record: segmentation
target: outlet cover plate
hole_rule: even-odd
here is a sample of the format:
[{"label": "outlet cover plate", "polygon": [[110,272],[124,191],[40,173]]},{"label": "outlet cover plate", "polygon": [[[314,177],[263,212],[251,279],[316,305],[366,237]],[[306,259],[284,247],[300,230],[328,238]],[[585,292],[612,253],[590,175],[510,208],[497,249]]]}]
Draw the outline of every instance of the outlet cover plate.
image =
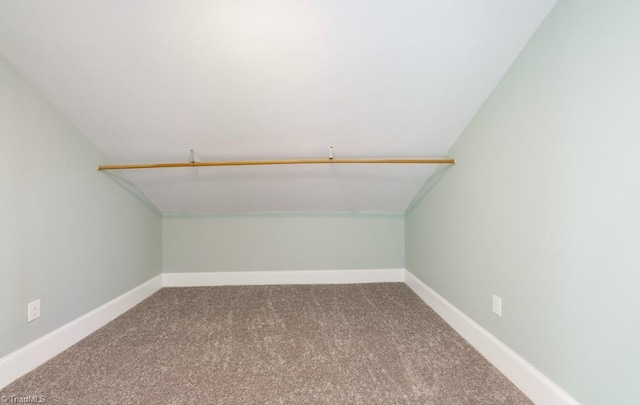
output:
[{"label": "outlet cover plate", "polygon": [[502,302],[501,298],[495,295],[493,295],[492,304],[492,312],[501,318],[502,314]]},{"label": "outlet cover plate", "polygon": [[28,322],[30,322],[40,317],[40,299],[37,300],[32,302],[28,304]]}]

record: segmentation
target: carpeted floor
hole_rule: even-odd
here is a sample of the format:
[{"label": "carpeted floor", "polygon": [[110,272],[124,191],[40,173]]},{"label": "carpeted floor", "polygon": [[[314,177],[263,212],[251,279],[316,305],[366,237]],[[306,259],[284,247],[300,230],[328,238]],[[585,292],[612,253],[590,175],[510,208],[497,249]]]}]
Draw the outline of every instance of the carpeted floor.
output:
[{"label": "carpeted floor", "polygon": [[529,400],[427,306],[403,282],[378,284],[291,286],[241,286],[162,289],[142,303],[42,366],[6,387],[0,394],[18,397],[42,394],[47,404],[182,404],[186,403],[211,404],[530,404]]}]

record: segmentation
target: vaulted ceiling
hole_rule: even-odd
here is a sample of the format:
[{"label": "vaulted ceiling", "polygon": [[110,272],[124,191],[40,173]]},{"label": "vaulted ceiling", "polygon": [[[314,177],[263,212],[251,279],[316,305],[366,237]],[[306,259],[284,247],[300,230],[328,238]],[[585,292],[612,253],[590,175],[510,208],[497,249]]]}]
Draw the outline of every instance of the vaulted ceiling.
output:
[{"label": "vaulted ceiling", "polygon": [[[336,157],[389,157],[444,156],[554,4],[556,0],[173,0],[56,0],[0,0],[0,52],[107,156],[105,161],[96,164],[187,161],[192,148],[200,160],[323,158],[334,145]],[[420,165],[297,165],[213,168],[158,169],[120,172],[162,211],[200,213],[286,211],[402,212],[437,167]]]}]

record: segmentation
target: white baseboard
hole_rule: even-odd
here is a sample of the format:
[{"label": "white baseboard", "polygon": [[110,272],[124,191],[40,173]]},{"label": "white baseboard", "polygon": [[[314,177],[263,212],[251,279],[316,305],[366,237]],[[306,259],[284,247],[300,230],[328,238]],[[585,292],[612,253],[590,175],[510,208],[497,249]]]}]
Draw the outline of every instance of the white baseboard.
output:
[{"label": "white baseboard", "polygon": [[198,273],[163,273],[163,286],[170,287],[205,286],[240,285],[271,285],[294,284],[340,284],[386,282],[403,282],[405,269],[367,269],[363,270],[319,270],[297,271],[266,271],[244,272],[220,272]]},{"label": "white baseboard", "polygon": [[3,388],[18,378],[39,366],[87,336],[147,298],[162,287],[162,276],[159,275],[88,313],[70,322],[10,354],[0,359],[0,388]]},{"label": "white baseboard", "polygon": [[477,350],[536,404],[553,405],[579,405],[579,403],[534,367],[499,340],[430,288],[408,271],[405,271],[405,283],[428,305]]}]

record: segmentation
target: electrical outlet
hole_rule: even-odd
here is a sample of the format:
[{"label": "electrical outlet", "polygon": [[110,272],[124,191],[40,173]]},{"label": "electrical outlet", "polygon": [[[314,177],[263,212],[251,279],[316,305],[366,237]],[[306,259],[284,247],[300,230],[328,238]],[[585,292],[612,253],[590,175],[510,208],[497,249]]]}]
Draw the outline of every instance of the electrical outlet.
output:
[{"label": "electrical outlet", "polygon": [[492,312],[501,318],[502,314],[502,302],[501,298],[495,295],[493,295],[492,304]]},{"label": "electrical outlet", "polygon": [[28,304],[28,322],[30,322],[40,317],[40,299],[37,300],[32,302]]}]

